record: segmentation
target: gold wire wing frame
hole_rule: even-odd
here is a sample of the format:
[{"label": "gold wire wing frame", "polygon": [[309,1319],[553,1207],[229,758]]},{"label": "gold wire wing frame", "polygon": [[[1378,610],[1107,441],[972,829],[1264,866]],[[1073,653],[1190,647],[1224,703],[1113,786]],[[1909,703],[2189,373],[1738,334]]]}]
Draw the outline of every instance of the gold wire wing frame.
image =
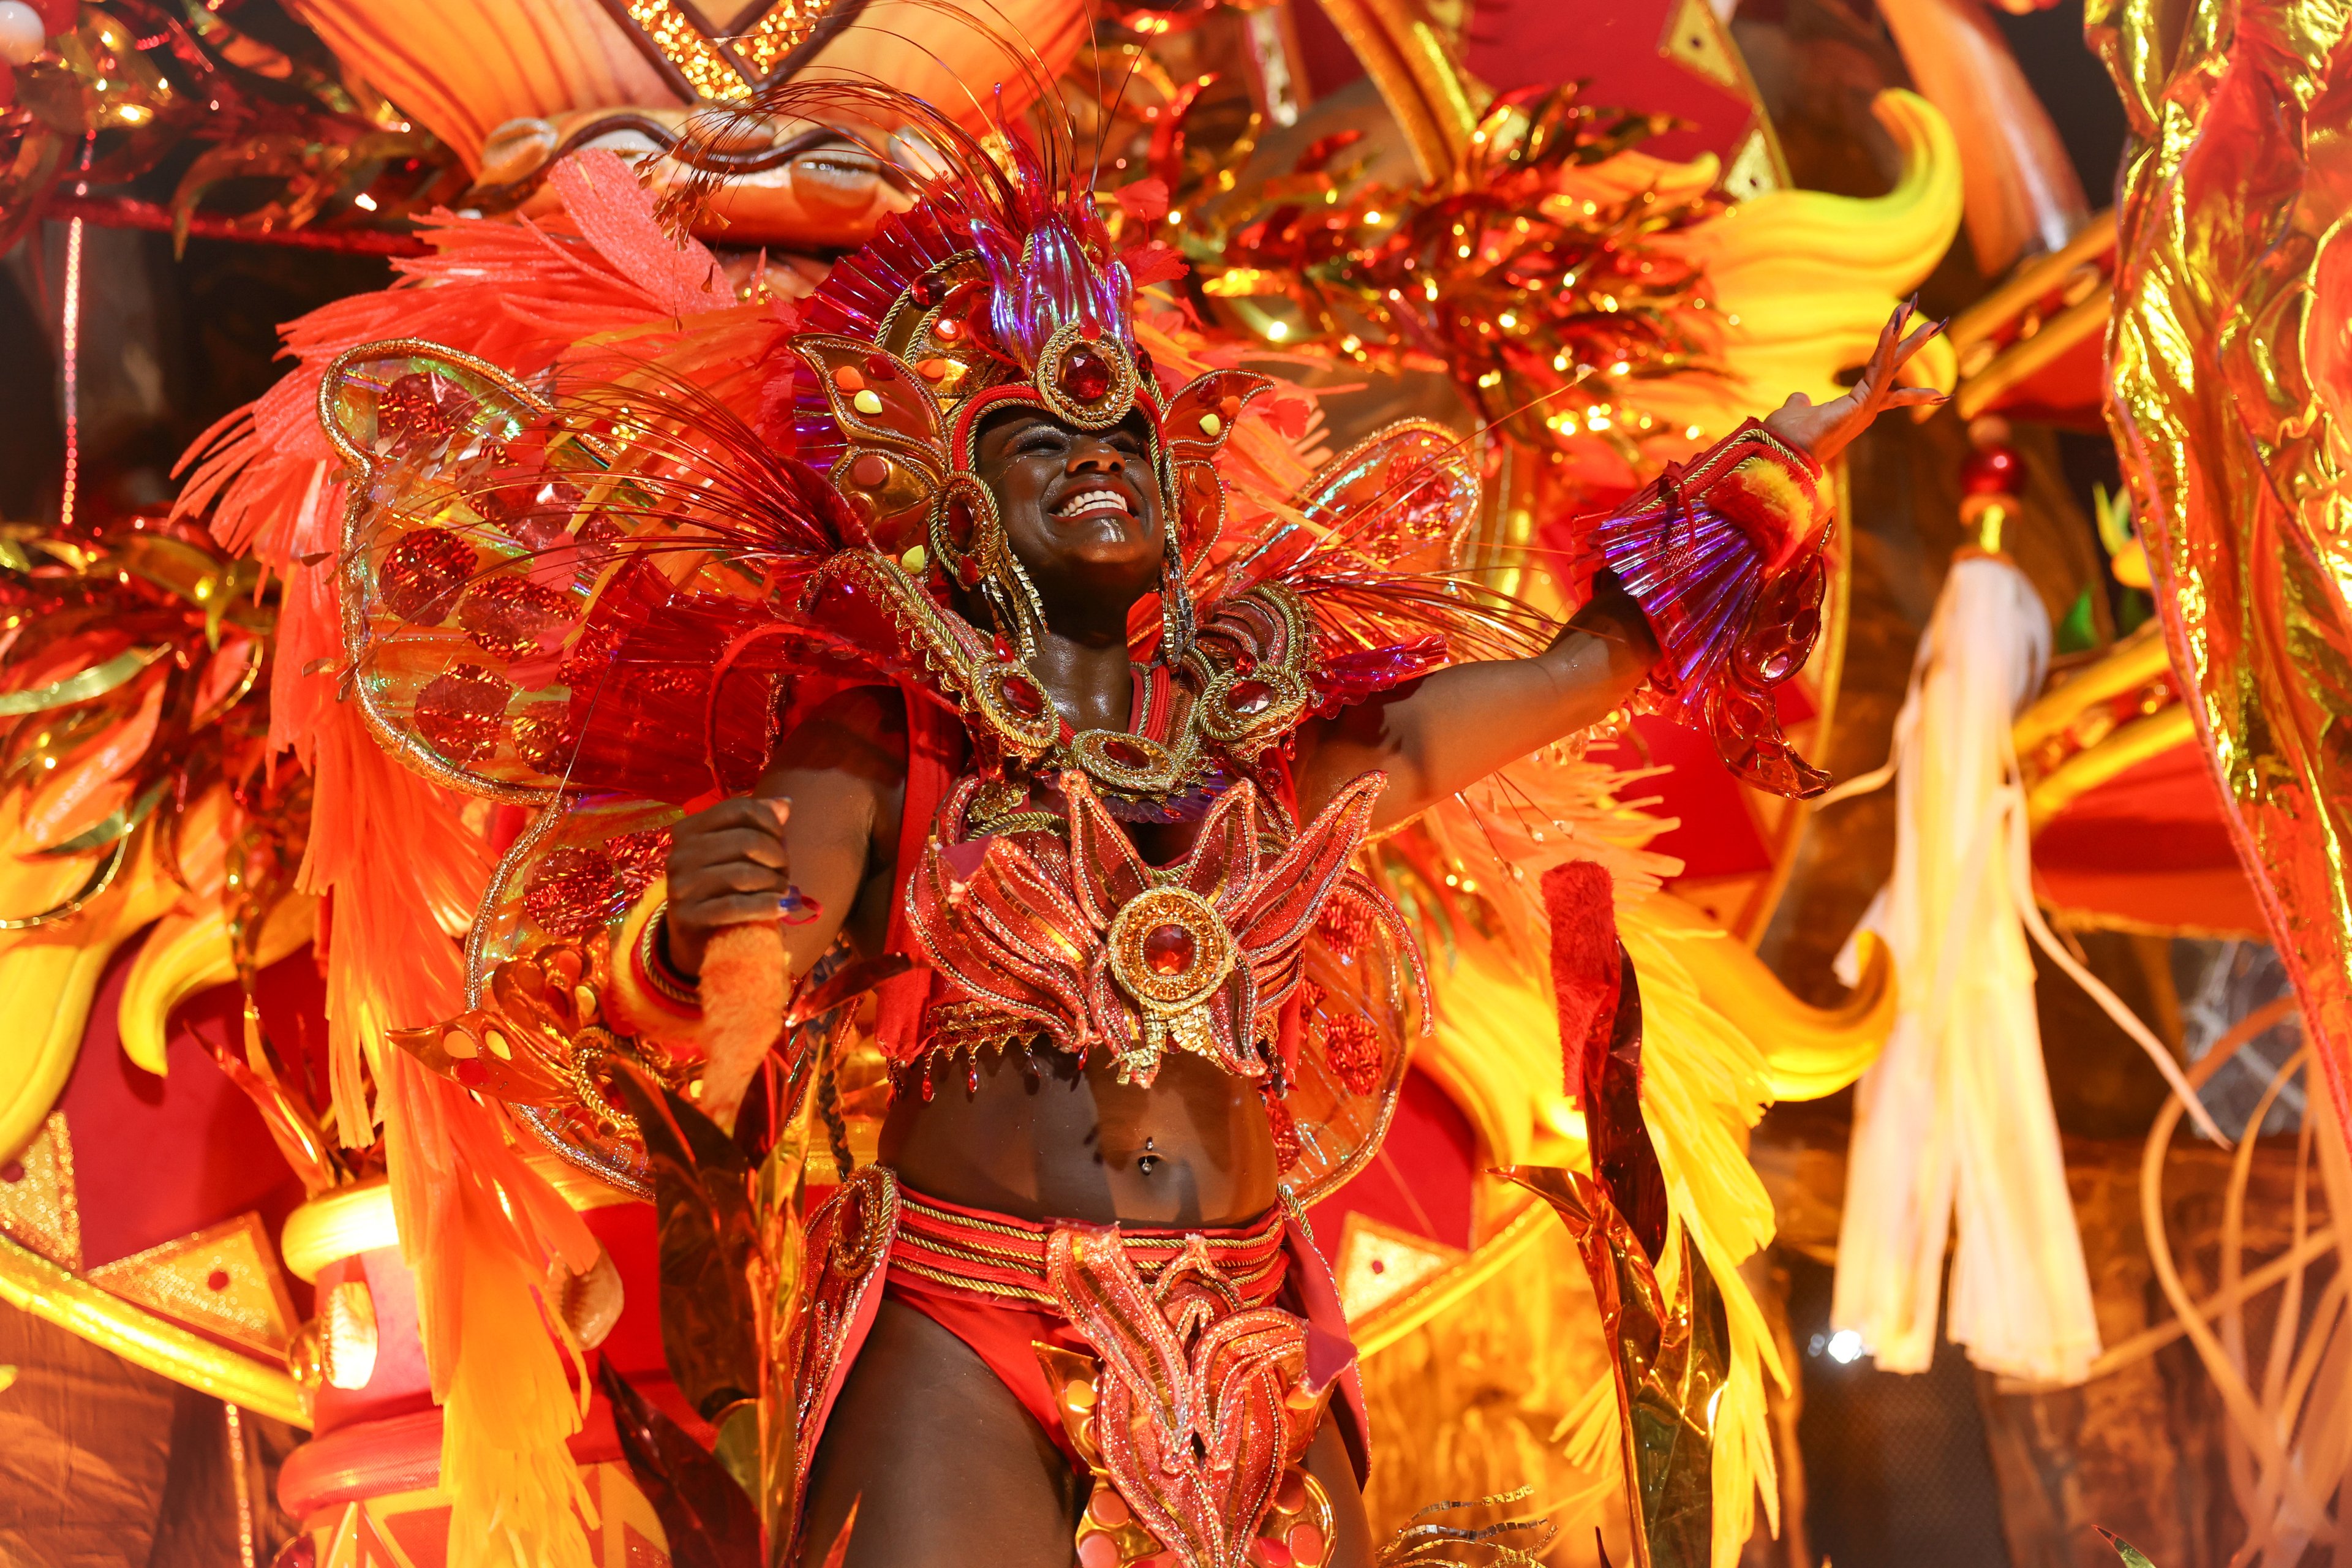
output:
[{"label": "gold wire wing frame", "polygon": [[[378,454],[359,443],[350,424],[346,390],[353,369],[363,363],[410,357],[446,363],[485,382],[534,417],[545,416],[552,407],[524,384],[488,362],[425,339],[393,339],[359,345],[338,355],[321,377],[317,407],[320,426],[349,468],[339,579],[345,673],[370,731],[391,755],[444,787],[507,803],[545,805],[562,797],[562,790],[496,782],[455,766],[378,707],[369,681],[361,674],[370,643],[367,604],[371,596],[361,529],[373,509],[371,498],[379,471]],[[593,444],[580,437],[583,449],[595,450]]]}]

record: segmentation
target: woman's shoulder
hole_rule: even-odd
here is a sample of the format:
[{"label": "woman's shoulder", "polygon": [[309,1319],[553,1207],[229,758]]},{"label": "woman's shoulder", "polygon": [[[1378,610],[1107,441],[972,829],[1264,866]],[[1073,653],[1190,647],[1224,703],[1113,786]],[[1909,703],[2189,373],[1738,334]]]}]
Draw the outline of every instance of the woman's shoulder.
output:
[{"label": "woman's shoulder", "polygon": [[782,734],[772,754],[771,772],[840,772],[896,787],[903,784],[910,752],[906,697],[897,687],[881,682],[847,686],[807,705]]}]

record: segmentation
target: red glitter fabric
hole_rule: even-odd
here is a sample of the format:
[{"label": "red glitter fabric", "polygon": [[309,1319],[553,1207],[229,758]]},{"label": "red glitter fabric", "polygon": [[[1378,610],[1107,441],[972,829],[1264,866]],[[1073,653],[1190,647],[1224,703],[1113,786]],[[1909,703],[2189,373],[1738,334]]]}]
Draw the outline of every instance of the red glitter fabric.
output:
[{"label": "red glitter fabric", "polygon": [[381,425],[397,444],[432,440],[451,434],[472,411],[472,400],[431,374],[420,373],[402,376],[386,389],[380,405]]},{"label": "red glitter fabric", "polygon": [[1349,1016],[1327,1020],[1322,1026],[1327,1061],[1332,1071],[1350,1090],[1362,1096],[1379,1090],[1386,1068],[1376,1026],[1361,1017]]}]

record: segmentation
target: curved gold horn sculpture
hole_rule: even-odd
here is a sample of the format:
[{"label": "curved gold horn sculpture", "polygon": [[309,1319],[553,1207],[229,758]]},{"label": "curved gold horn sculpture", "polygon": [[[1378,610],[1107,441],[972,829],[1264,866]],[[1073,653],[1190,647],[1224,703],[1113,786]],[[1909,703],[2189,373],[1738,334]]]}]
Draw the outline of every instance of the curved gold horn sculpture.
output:
[{"label": "curved gold horn sculpture", "polygon": [[1846,1001],[1832,1008],[1816,1007],[1793,995],[1759,956],[1685,901],[1662,895],[1639,906],[1696,979],[1702,998],[1715,1010],[1738,1021],[1766,1056],[1772,1095],[1777,1101],[1821,1099],[1853,1082],[1880,1054],[1895,1018],[1897,994],[1890,956],[1875,936],[1864,932],[1860,943],[1864,972]]}]

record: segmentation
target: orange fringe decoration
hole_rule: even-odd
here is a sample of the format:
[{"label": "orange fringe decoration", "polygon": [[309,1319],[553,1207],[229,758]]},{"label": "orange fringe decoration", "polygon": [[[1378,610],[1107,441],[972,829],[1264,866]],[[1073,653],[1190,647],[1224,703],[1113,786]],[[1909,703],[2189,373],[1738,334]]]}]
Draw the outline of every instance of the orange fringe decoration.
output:
[{"label": "orange fringe decoration", "polygon": [[653,219],[653,200],[618,157],[597,152],[569,159],[551,177],[567,210],[559,217],[519,224],[442,216],[425,231],[434,253],[403,261],[392,289],[331,303],[285,329],[297,368],[260,399],[210,429],[181,461],[191,472],[175,510],[204,515],[225,547],[259,559],[285,580],[272,678],[272,743],[292,750],[314,781],[313,826],[299,885],[327,897],[331,1089],[339,1137],[364,1147],[381,1117],[403,1257],[416,1277],[420,1325],[434,1394],[446,1406],[442,1476],[452,1500],[451,1568],[591,1568],[581,1518],[592,1509],[564,1441],[580,1429],[586,1383],[544,1291],[551,1274],[592,1267],[598,1247],[574,1213],[521,1159],[504,1115],[383,1047],[389,1028],[430,1025],[464,1010],[464,966],[455,938],[467,927],[494,858],[463,823],[461,799],[399,766],[376,745],[354,705],[337,700],[342,655],[336,564],[346,500],[336,457],[320,426],[315,402],[326,365],[344,349],[374,340],[423,337],[475,354],[526,378],[554,366],[608,378],[651,361],[709,390],[764,429],[789,405],[789,356],[778,353],[794,313],[782,302],[740,303],[708,249],[675,244]]},{"label": "orange fringe decoration", "polygon": [[582,1426],[590,1384],[543,1284],[554,1269],[575,1275],[593,1266],[599,1245],[578,1216],[508,1141],[502,1121],[468,1095],[395,1051],[383,1082],[391,1182],[404,1259],[416,1274],[419,1323],[435,1395],[445,1406],[441,1479],[451,1501],[449,1568],[593,1568],[581,1521],[594,1512],[565,1444]]},{"label": "orange fringe decoration", "polygon": [[709,942],[699,982],[705,1017],[700,1037],[707,1052],[700,1109],[721,1126],[730,1128],[751,1079],[782,1029],[789,992],[787,959],[778,925],[771,921],[730,926],[717,932]]}]

